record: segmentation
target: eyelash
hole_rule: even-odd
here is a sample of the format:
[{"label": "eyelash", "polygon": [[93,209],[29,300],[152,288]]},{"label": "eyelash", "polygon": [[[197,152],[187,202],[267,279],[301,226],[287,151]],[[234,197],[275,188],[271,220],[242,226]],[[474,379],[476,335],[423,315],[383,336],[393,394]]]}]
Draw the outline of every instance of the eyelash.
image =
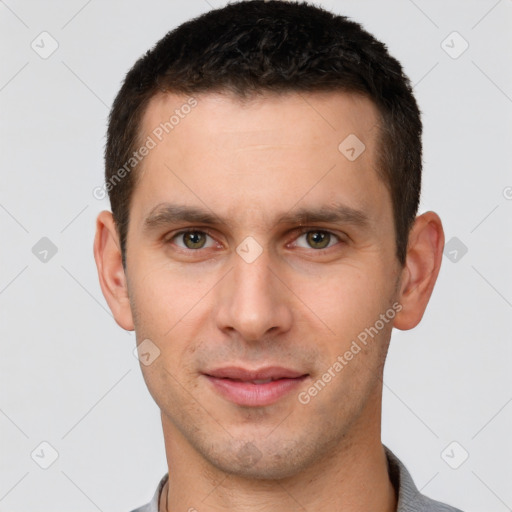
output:
[{"label": "eyelash", "polygon": [[[167,243],[171,243],[177,238],[181,237],[186,234],[191,233],[199,233],[204,234],[208,236],[214,240],[216,240],[214,236],[206,229],[188,228],[189,229],[184,229],[177,232],[173,234],[165,240]],[[178,247],[182,250],[189,252],[198,252],[202,249],[189,249]]]},{"label": "eyelash", "polygon": [[[293,238],[292,242],[295,242],[299,238],[304,235],[311,232],[319,232],[328,234],[336,239],[336,243],[328,247],[321,249],[315,249],[310,247],[310,249],[316,253],[323,253],[339,243],[345,243],[343,239],[338,235],[326,229],[310,227],[300,227],[298,230],[298,235]],[[188,233],[199,233],[204,234],[216,241],[215,237],[206,229],[188,228],[176,232],[166,239],[166,243],[172,243],[175,239]],[[195,249],[182,248],[178,246],[179,249],[190,253],[200,251],[205,248]],[[289,246],[291,242],[287,242],[286,246]]]},{"label": "eyelash", "polygon": [[[343,242],[340,236],[329,230],[320,228],[308,227],[299,227],[298,230],[299,235],[292,239],[295,241],[302,236],[308,233],[315,232],[326,233],[333,237],[337,240],[337,243]],[[329,250],[332,246],[322,249],[314,249],[310,247],[315,253],[322,253]]]}]

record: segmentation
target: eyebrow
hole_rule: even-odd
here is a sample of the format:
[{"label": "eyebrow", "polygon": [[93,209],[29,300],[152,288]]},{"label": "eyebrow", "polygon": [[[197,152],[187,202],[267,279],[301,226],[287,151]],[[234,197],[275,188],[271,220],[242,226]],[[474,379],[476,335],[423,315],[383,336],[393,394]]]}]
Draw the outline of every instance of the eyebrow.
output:
[{"label": "eyebrow", "polygon": [[185,222],[202,224],[215,225],[221,224],[222,220],[212,212],[196,207],[166,203],[160,203],[151,210],[143,222],[143,232],[149,232],[164,226]]},{"label": "eyebrow", "polygon": [[[362,228],[368,228],[370,224],[370,218],[364,211],[338,204],[338,205],[296,209],[280,216],[277,221],[278,224],[309,224],[318,222],[353,225]],[[210,225],[226,225],[231,222],[223,219],[209,210],[196,207],[167,203],[160,203],[151,210],[143,222],[143,232],[150,232],[162,227],[183,222]]]},{"label": "eyebrow", "polygon": [[346,205],[337,204],[329,207],[325,206],[316,208],[301,208],[285,214],[278,219],[278,223],[295,224],[308,224],[320,222],[339,224],[350,224],[362,228],[367,228],[371,225],[369,216],[362,210],[346,206]]}]

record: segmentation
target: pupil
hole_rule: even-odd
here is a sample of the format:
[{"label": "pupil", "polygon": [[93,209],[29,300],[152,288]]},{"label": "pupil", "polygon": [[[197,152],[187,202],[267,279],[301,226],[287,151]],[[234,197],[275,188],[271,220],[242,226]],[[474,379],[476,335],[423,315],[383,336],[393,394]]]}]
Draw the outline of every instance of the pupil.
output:
[{"label": "pupil", "polygon": [[329,235],[328,233],[317,231],[319,232],[312,232],[308,234],[308,241],[310,245],[314,248],[320,248],[320,249],[324,248],[328,245],[329,241]]},{"label": "pupil", "polygon": [[188,248],[199,248],[203,246],[204,244],[204,238],[201,233],[197,232],[186,233],[186,238],[185,242]]}]

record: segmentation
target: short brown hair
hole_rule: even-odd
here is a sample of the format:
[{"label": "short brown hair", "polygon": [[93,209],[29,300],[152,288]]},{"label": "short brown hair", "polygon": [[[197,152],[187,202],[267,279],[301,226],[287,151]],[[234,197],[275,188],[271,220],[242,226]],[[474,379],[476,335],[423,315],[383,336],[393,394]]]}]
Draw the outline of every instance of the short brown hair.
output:
[{"label": "short brown hair", "polygon": [[138,60],[128,73],[110,112],[105,153],[105,176],[114,219],[120,240],[123,265],[126,266],[126,242],[131,198],[137,181],[135,172],[125,172],[119,180],[119,171],[130,159],[140,140],[142,118],[151,98],[161,90],[187,94],[227,91],[243,97],[266,92],[306,92],[335,91],[361,93],[374,102],[380,114],[378,173],[391,194],[396,237],[396,255],[401,265],[405,263],[409,232],[417,213],[421,186],[422,152],[420,114],[410,83],[398,61],[389,55],[386,47],[355,22],[305,2],[251,0],[232,3],[222,8],[210,11],[177,27],[160,40],[154,47]]}]

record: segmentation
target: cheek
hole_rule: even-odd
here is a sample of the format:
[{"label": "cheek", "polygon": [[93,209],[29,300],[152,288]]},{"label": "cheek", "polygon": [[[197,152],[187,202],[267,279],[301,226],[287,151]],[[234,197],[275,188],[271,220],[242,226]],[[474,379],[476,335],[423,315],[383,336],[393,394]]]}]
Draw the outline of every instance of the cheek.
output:
[{"label": "cheek", "polygon": [[138,342],[149,339],[159,348],[159,357],[149,366],[141,365],[149,390],[166,389],[174,384],[173,376],[184,384],[187,380],[189,389],[195,385],[193,378],[201,345],[206,341],[205,334],[210,327],[212,300],[213,295],[211,291],[218,279],[213,273],[205,277],[193,272],[183,272],[167,263],[142,266],[134,273],[136,285],[131,292],[131,298],[133,303],[135,328]]},{"label": "cheek", "polygon": [[361,330],[372,325],[387,308],[391,293],[390,278],[382,279],[383,274],[379,269],[378,262],[370,265],[340,265],[327,272],[322,277],[302,283],[299,289],[298,294],[306,305],[326,324],[334,337],[344,339],[355,337]]},{"label": "cheek", "polygon": [[169,359],[163,354],[150,365],[146,366],[142,365],[142,374],[149,392],[155,402],[162,411],[173,411],[173,415],[177,418],[184,417],[192,410],[198,407],[195,400],[191,400],[197,386],[197,381],[191,379],[182,371],[178,372],[170,363]]},{"label": "cheek", "polygon": [[149,330],[159,338],[167,338],[182,319],[186,318],[192,310],[200,306],[202,300],[214,284],[214,279],[207,279],[191,272],[186,272],[167,262],[162,263],[150,262],[134,271],[134,282],[137,283],[130,292],[137,314],[136,327],[144,331]]}]

